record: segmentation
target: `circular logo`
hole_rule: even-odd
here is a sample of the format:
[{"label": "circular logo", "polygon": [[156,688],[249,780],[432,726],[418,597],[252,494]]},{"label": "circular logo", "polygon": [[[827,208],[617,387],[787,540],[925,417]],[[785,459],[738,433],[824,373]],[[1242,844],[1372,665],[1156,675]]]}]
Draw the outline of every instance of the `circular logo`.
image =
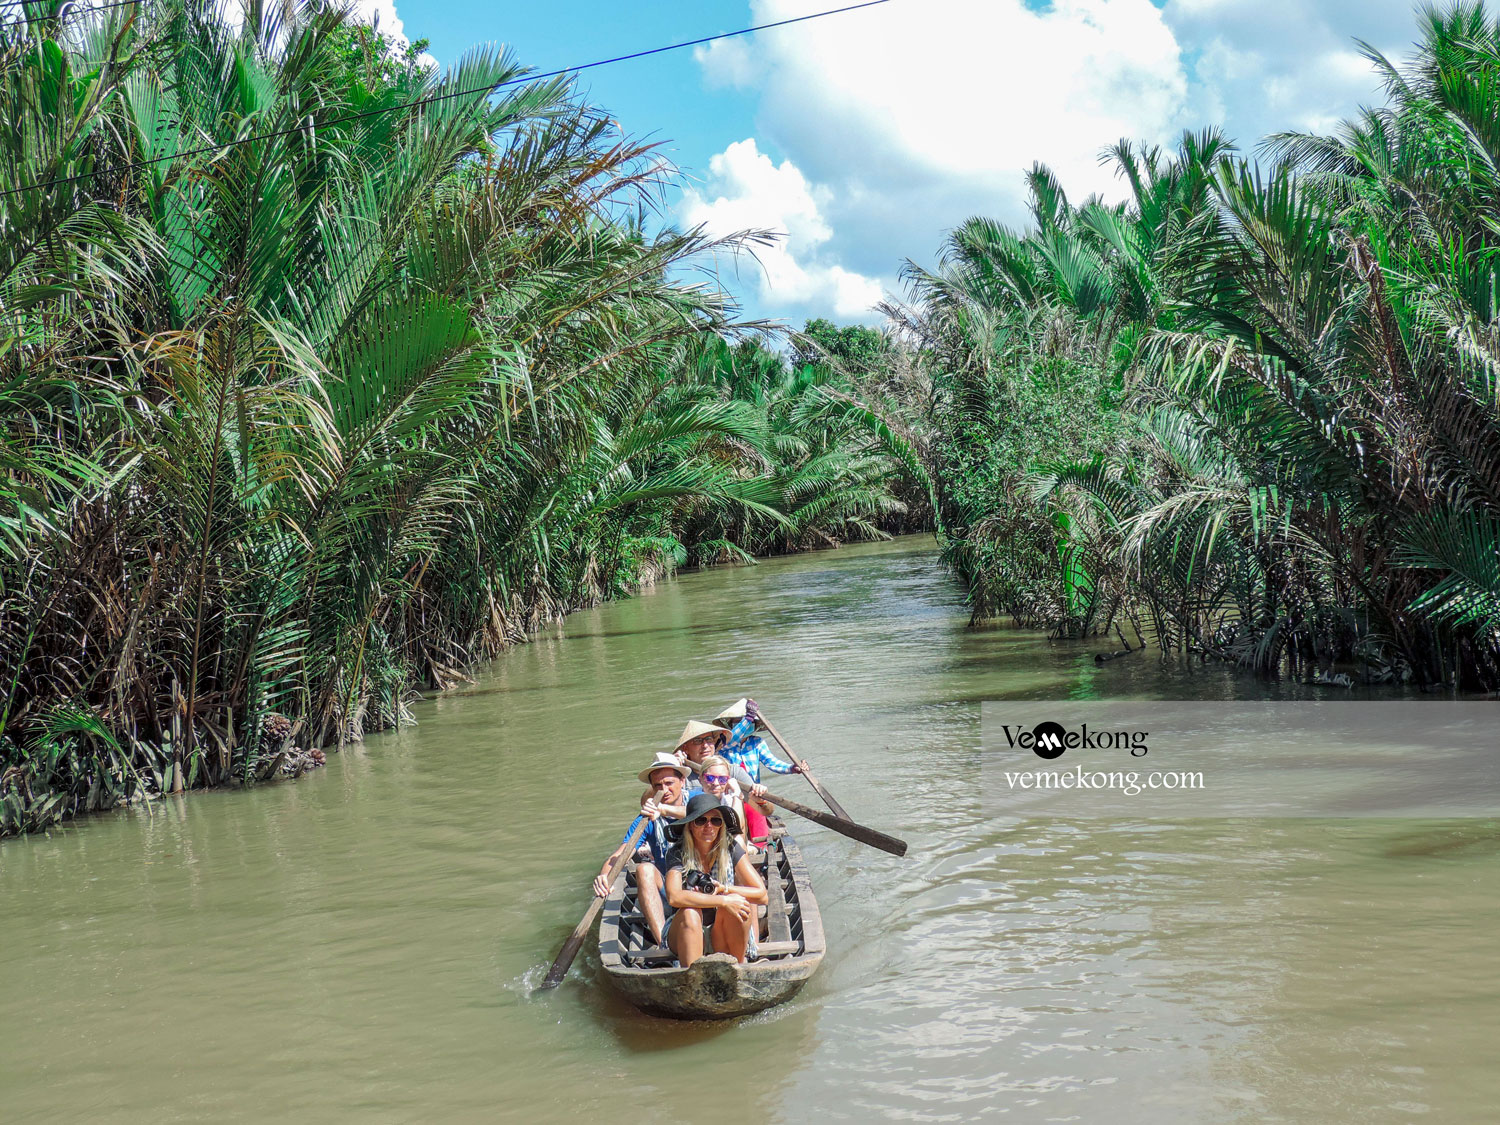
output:
[{"label": "circular logo", "polygon": [[1046,721],[1037,725],[1033,731],[1033,751],[1038,757],[1050,760],[1060,757],[1065,751],[1064,739],[1066,732],[1064,727],[1055,722]]}]

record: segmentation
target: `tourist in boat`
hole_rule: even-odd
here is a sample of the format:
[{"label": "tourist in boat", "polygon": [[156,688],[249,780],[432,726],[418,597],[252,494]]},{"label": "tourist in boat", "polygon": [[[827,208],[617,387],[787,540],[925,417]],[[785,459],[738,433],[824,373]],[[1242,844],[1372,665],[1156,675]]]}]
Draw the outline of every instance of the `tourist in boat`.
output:
[{"label": "tourist in boat", "polygon": [[675,911],[667,931],[667,943],[679,963],[686,968],[703,955],[706,936],[710,938],[714,952],[729,954],[744,963],[758,905],[767,905],[769,898],[764,884],[745,851],[733,840],[739,828],[734,809],[707,792],[695,795],[688,803],[682,842],[666,856],[666,900]]},{"label": "tourist in boat", "polygon": [[742,699],[733,704],[715,719],[719,724],[730,724],[726,738],[718,751],[732,766],[737,767],[747,774],[753,784],[759,785],[762,767],[776,774],[802,773],[800,765],[784,761],[770,752],[764,740],[753,733],[760,718],[757,705],[753,699]]},{"label": "tourist in boat", "polygon": [[675,750],[678,760],[686,764],[691,763],[701,768],[702,763],[706,757],[714,753],[727,741],[728,733],[724,727],[709,723],[692,720],[687,723],[677,743]]},{"label": "tourist in boat", "polygon": [[[676,747],[678,759],[696,771],[700,771],[709,756],[720,752],[720,748],[726,745],[732,734],[722,726],[691,720],[685,727]],[[759,841],[768,838],[769,827],[761,810],[753,803],[745,808],[746,819],[744,825],[750,840]],[[758,799],[765,791],[764,786],[742,768],[730,761],[729,770],[731,778],[740,788],[741,793]],[[690,798],[691,792],[684,795],[684,801]]]},{"label": "tourist in boat", "polygon": [[651,787],[651,793],[626,831],[620,846],[606,858],[593,884],[594,894],[605,897],[609,892],[608,871],[617,858],[623,854],[643,818],[649,822],[638,843],[636,874],[640,907],[657,945],[662,944],[665,921],[665,875],[668,856],[674,844],[668,833],[669,823],[683,812],[683,786],[690,771],[672,755],[662,753],[637,776]]},{"label": "tourist in boat", "polygon": [[759,817],[761,824],[765,824],[765,817],[770,811],[770,806],[757,801],[756,796],[750,796],[731,775],[729,763],[721,756],[713,755],[704,759],[698,780],[706,792],[733,807],[742,830],[735,839],[752,857],[758,850],[752,842],[757,839],[764,841],[768,831],[755,832],[749,822],[747,815],[753,812]]},{"label": "tourist in boat", "polygon": [[[707,757],[716,753],[728,742],[729,732],[722,726],[693,720],[687,723],[677,743],[675,750],[676,759],[691,770],[695,780]],[[747,792],[757,784],[749,774],[731,763],[731,775]]]}]

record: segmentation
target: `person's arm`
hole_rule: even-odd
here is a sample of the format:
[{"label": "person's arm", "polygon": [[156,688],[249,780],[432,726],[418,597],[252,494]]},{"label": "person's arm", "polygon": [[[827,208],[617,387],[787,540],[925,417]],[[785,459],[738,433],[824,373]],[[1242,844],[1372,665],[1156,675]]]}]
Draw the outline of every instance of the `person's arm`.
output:
[{"label": "person's arm", "polygon": [[673,819],[680,819],[686,816],[686,804],[692,795],[684,789],[682,804],[675,805],[659,802],[654,805],[659,815],[663,815]]},{"label": "person's arm", "polygon": [[738,894],[749,902],[760,905],[768,905],[769,898],[767,888],[752,864],[748,855],[742,855],[735,868],[734,875],[737,882],[726,889],[726,893]]},{"label": "person's arm", "polygon": [[748,773],[741,766],[730,764],[730,774],[731,778],[747,790],[756,784]]},{"label": "person's arm", "polygon": [[800,773],[800,768],[792,763],[786,762],[777,757],[770,752],[763,738],[756,737],[751,744],[751,748],[756,754],[762,766],[774,773],[783,774]]},{"label": "person's arm", "polygon": [[[604,860],[599,873],[595,878],[593,885],[594,893],[598,896],[603,897],[609,894],[611,887],[607,877],[610,868],[615,861],[624,854],[637,827],[641,817],[637,817],[631,824],[619,846]],[[638,847],[644,846],[643,841]]]},{"label": "person's arm", "polygon": [[744,740],[752,735],[755,729],[755,720],[747,715],[734,724],[730,731],[729,738],[724,749],[733,749],[738,747]]},{"label": "person's arm", "polygon": [[712,909],[724,904],[724,895],[713,895],[687,890],[682,886],[682,867],[673,867],[667,873],[665,882],[668,902],[674,909],[689,907],[705,910]]}]

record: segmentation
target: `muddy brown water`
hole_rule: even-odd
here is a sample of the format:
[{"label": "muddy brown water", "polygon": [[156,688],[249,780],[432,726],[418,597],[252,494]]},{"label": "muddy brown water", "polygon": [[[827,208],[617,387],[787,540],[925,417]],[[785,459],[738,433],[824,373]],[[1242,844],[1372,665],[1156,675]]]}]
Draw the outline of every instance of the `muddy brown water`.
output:
[{"label": "muddy brown water", "polygon": [[[1171,668],[1139,655],[1096,667],[1092,650],[1011,629],[968,630],[961,595],[923,538],[683,576],[635,600],[584,613],[488,667],[473,687],[419,706],[420,726],[368,740],[297,783],[169,800],[0,845],[0,1120],[304,1120],[905,1120],[1358,1122],[1491,1120],[1500,1101],[1500,826],[1492,821],[998,821],[985,810],[978,700],[998,698],[1251,698],[1284,694],[1220,668]],[[587,882],[622,831],[639,791],[632,774],[683,725],[750,691],[850,811],[911,843],[900,860],[811,825],[800,830],[830,941],[824,968],[793,1003],[732,1025],[685,1025],[643,1017],[611,994],[589,949],[561,990],[538,996],[532,987],[588,901]],[[789,777],[773,787],[813,804],[811,789]]]}]

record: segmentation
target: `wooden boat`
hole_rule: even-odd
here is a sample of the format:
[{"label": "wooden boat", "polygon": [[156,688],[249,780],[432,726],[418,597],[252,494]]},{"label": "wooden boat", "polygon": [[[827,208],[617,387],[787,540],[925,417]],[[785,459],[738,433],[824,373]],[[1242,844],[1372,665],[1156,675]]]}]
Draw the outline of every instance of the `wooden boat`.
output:
[{"label": "wooden boat", "polygon": [[637,1007],[652,1014],[682,1019],[728,1019],[756,1012],[791,999],[817,970],[826,950],[820,915],[796,840],[779,827],[774,830],[765,855],[773,875],[768,880],[767,936],[760,940],[757,959],[740,964],[727,954],[706,954],[687,969],[677,966],[670,950],[654,944],[638,906],[633,863],[617,877],[601,914],[599,941],[600,959],[611,982]]}]

